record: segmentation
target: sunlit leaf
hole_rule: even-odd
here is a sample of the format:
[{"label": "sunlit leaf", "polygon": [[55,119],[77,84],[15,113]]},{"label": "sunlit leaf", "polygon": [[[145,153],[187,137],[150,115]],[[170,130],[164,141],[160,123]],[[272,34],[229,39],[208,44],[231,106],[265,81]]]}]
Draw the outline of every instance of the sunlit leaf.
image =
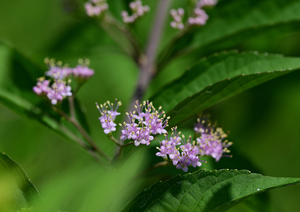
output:
[{"label": "sunlit leaf", "polygon": [[13,160],[6,154],[0,152],[0,169],[1,173],[0,180],[0,211],[7,210],[7,211],[20,209],[24,207],[31,206],[32,201],[41,200],[40,196],[38,191],[20,165]]}]

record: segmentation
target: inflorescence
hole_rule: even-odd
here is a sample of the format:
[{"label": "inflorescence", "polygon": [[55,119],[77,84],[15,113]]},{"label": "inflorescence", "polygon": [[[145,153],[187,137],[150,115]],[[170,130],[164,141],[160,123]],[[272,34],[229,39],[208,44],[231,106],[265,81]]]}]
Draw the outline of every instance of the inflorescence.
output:
[{"label": "inflorescence", "polygon": [[142,1],[141,0],[138,0],[130,2],[129,7],[131,10],[131,15],[126,11],[122,11],[121,14],[124,23],[131,23],[135,22],[138,18],[144,16],[144,14],[148,12],[150,9],[148,5],[142,5]]},{"label": "inflorescence", "polygon": [[[193,26],[193,25],[197,26],[201,26],[205,25],[209,17],[208,16],[204,9],[206,7],[211,7],[217,4],[217,0],[199,0],[196,4],[192,14],[187,20],[187,26]],[[183,30],[185,26],[183,22],[183,20],[185,12],[183,8],[178,8],[177,10],[173,9],[170,12],[171,15],[173,20],[172,20],[170,24],[172,28],[176,29]]]},{"label": "inflorescence", "polygon": [[[141,144],[149,145],[154,140],[154,136],[164,134],[165,138],[164,140],[160,141],[160,147],[156,147],[159,151],[156,155],[172,162],[177,169],[181,169],[186,173],[188,170],[188,166],[198,167],[202,165],[203,160],[199,160],[202,156],[212,156],[217,162],[222,157],[227,156],[223,153],[229,153],[228,147],[233,143],[224,140],[227,136],[220,127],[212,126],[206,117],[198,118],[197,123],[194,128],[196,137],[196,141],[193,141],[191,136],[186,140],[184,135],[177,131],[177,127],[171,128],[172,132],[170,136],[166,129],[170,117],[166,117],[165,113],[160,106],[157,110],[152,103],[153,102],[145,101],[141,104],[136,100],[135,110],[125,114],[128,116],[128,122],[124,122],[123,124],[118,124],[122,127],[120,141],[133,140],[135,146],[139,146]],[[101,125],[104,130],[104,133],[109,134],[116,130],[115,117],[121,114],[117,110],[121,103],[116,100],[114,104],[108,101],[104,104],[96,105],[101,115],[99,118]]]},{"label": "inflorescence", "polygon": [[[88,68],[89,61],[87,60],[83,61],[81,58],[79,61],[79,65],[74,68],[71,68],[67,66],[62,66],[61,62],[56,62],[52,59],[50,60],[46,58],[45,63],[49,66],[49,70],[44,74],[46,75],[37,79],[37,84],[33,87],[33,91],[38,95],[47,97],[51,102],[52,105],[55,105],[59,103],[64,99],[69,96],[73,95],[71,91],[72,90],[70,84],[72,76],[76,80],[81,82],[86,80],[94,74],[94,70]],[[45,76],[51,78],[46,80]]]},{"label": "inflorescence", "polygon": [[109,7],[106,0],[90,0],[90,1],[85,3],[85,7],[87,15],[91,17],[95,16],[99,16],[105,12]]},{"label": "inflorescence", "polygon": [[[173,9],[169,10],[172,17],[172,20],[170,24],[172,28],[182,30],[185,28],[185,24],[188,28],[190,26],[201,26],[205,25],[209,17],[208,16],[204,9],[208,7],[211,7],[217,4],[217,0],[198,0],[195,4],[192,14],[189,14],[186,25],[183,21],[185,13],[184,8]],[[138,19],[144,16],[151,8],[147,5],[143,5],[141,0],[135,0],[131,2],[130,1],[129,6],[130,12],[125,10],[121,12],[121,16],[124,23],[134,23]],[[104,12],[108,10],[109,6],[106,0],[88,0],[90,1],[85,3],[85,9],[88,16],[93,17],[98,17],[105,13]]]}]

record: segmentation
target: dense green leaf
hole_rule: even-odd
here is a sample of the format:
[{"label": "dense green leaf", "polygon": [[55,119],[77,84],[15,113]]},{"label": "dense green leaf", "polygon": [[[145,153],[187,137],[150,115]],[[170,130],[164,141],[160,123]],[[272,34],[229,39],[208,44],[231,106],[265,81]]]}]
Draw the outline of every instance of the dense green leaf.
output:
[{"label": "dense green leaf", "polygon": [[31,202],[34,200],[41,199],[38,191],[30,180],[25,172],[20,165],[13,160],[6,154],[0,152],[0,168],[1,172],[0,183],[1,187],[0,196],[0,202],[3,204],[0,204],[0,212],[4,209],[9,210],[17,210],[23,207],[31,206]]},{"label": "dense green leaf", "polygon": [[160,68],[172,59],[175,55],[182,54],[186,55],[195,52],[197,57],[213,53],[213,52],[231,48],[237,44],[243,42],[247,39],[262,34],[267,34],[271,36],[282,36],[285,32],[289,33],[299,31],[300,21],[300,14],[296,11],[300,11],[300,2],[297,0],[292,0],[288,1],[282,0],[233,0],[229,1],[221,1],[212,9],[208,11],[209,19],[204,27],[199,28],[198,33],[195,34],[187,33],[183,36],[179,36],[159,57],[159,62],[158,63]]},{"label": "dense green leaf", "polygon": [[202,110],[227,98],[267,81],[291,72],[300,68],[300,58],[283,57],[279,55],[273,55],[253,53],[239,53],[232,51],[230,52],[225,52],[211,56],[202,60],[190,69],[189,69],[180,77],[176,80],[165,86],[151,98],[155,105],[162,105],[165,111],[169,111],[168,115],[171,116],[169,124],[173,126],[190,117]]},{"label": "dense green leaf", "polygon": [[230,170],[208,171],[201,170],[196,172],[183,175],[184,176],[179,175],[164,182],[160,182],[155,184],[150,188],[142,192],[132,200],[123,208],[122,212],[137,211],[179,211],[184,212],[199,211],[203,212],[220,211],[225,211],[238,203],[251,196],[267,190],[283,186],[300,183],[300,178],[284,178],[264,176],[252,173],[246,170]]}]

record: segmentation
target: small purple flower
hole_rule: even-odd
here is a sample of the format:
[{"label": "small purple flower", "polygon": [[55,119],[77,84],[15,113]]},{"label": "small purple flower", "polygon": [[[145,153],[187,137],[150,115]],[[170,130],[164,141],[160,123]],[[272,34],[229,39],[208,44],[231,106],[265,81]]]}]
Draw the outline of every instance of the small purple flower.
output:
[{"label": "small purple flower", "polygon": [[191,137],[190,135],[187,141],[186,141],[183,134],[180,138],[180,131],[178,134],[176,127],[171,129],[172,133],[170,137],[169,138],[167,134],[164,140],[160,142],[160,147],[156,148],[160,151],[156,153],[156,156],[162,157],[166,160],[169,158],[177,169],[181,169],[185,172],[189,171],[188,170],[188,166],[192,166],[194,167],[201,166],[202,164],[200,158],[201,157],[203,156],[203,152],[196,143],[191,141]]},{"label": "small purple flower", "polygon": [[161,110],[161,106],[157,111],[154,107],[153,104],[145,101],[141,105],[137,100],[135,107],[137,111],[127,113],[128,118],[128,122],[121,125],[123,128],[121,138],[121,140],[133,139],[136,146],[143,144],[149,145],[154,138],[152,135],[161,134],[167,133],[168,132],[164,129],[167,125],[167,120],[169,119],[165,117],[165,113]]},{"label": "small purple flower", "polygon": [[79,65],[74,68],[73,68],[72,72],[74,76],[75,77],[85,79],[89,78],[94,75],[94,70],[89,68],[85,65]]},{"label": "small purple flower", "polygon": [[51,104],[55,105],[59,102],[61,102],[64,98],[68,96],[72,96],[71,87],[65,83],[66,82],[60,80],[56,80],[52,85],[47,94],[47,98],[48,97],[50,101],[51,99]]},{"label": "small purple flower", "polygon": [[172,15],[173,20],[170,24],[172,28],[178,29],[180,30],[184,29],[183,19],[182,21],[184,14],[184,9],[182,8],[178,8],[177,10],[173,9],[170,11],[171,17]]},{"label": "small purple flower", "polygon": [[121,14],[124,23],[132,23],[138,19],[138,18],[143,16],[144,14],[150,10],[149,6],[145,5],[143,7],[141,0],[135,0],[137,1],[130,2],[129,6],[132,12],[132,15],[130,16],[127,11],[122,11]]},{"label": "small purple flower", "polygon": [[58,79],[62,80],[66,78],[70,75],[72,74],[72,69],[68,67],[51,66],[50,65],[50,69],[45,73],[45,75],[50,77],[54,79]]},{"label": "small purple flower", "polygon": [[217,4],[217,0],[201,0],[197,2],[197,7],[201,8],[205,7],[209,7],[214,6]]},{"label": "small purple flower", "polygon": [[119,115],[121,114],[117,112],[118,107],[121,105],[121,102],[117,102],[117,100],[115,100],[115,107],[114,109],[114,104],[108,101],[102,105],[101,103],[100,107],[97,102],[96,105],[101,115],[99,118],[100,122],[105,134],[108,134],[114,131],[116,131],[116,125],[114,122],[115,119],[117,115]]},{"label": "small purple flower", "polygon": [[92,0],[90,1],[85,3],[85,8],[87,15],[91,17],[95,16],[99,16],[105,12],[108,8],[109,7],[106,1],[107,0]]},{"label": "small purple flower", "polygon": [[188,19],[188,23],[191,25],[195,25],[202,26],[206,24],[206,20],[207,21],[209,17],[208,16],[204,10],[200,8],[196,8],[195,7],[194,12],[195,17],[191,17]]},{"label": "small purple flower", "polygon": [[232,142],[228,142],[227,140],[223,141],[227,136],[228,135],[223,132],[222,128],[216,128],[212,127],[210,122],[206,122],[203,118],[202,120],[198,119],[198,123],[195,128],[196,133],[197,132],[201,132],[200,137],[196,138],[199,149],[202,151],[203,155],[212,156],[217,161],[219,161],[221,157],[224,157],[223,153],[228,153],[230,152],[227,148],[232,145]]},{"label": "small purple flower", "polygon": [[42,77],[38,79],[37,85],[33,87],[33,91],[38,95],[47,95],[47,93],[48,93],[50,89],[49,84],[50,84],[50,80],[46,80],[44,79],[46,78]]}]

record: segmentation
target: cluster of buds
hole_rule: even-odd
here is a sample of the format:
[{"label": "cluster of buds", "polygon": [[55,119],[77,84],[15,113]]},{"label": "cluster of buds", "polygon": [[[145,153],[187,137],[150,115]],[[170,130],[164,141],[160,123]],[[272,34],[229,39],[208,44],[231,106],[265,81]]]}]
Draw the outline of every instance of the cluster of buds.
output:
[{"label": "cluster of buds", "polygon": [[46,96],[51,102],[51,104],[55,105],[60,102],[65,98],[72,95],[70,83],[71,81],[70,77],[73,76],[77,80],[81,81],[90,78],[94,74],[93,70],[88,68],[87,66],[89,62],[88,60],[82,61],[84,60],[79,60],[79,64],[76,68],[71,68],[67,66],[62,66],[61,62],[56,62],[52,59],[50,60],[46,58],[45,63],[49,65],[49,70],[44,74],[52,79],[53,81],[52,85],[50,79],[45,79],[45,77],[41,77],[37,80],[37,84],[33,87],[33,91],[40,96]]},{"label": "cluster of buds", "polygon": [[197,6],[198,8],[211,7],[216,5],[217,4],[217,0],[201,0],[197,2]]},{"label": "cluster of buds", "polygon": [[85,3],[85,8],[87,15],[91,17],[95,16],[99,16],[108,9],[109,6],[108,5],[106,1],[107,0],[90,0],[90,1]]},{"label": "cluster of buds", "polygon": [[206,24],[206,22],[208,19],[209,18],[205,11],[201,8],[197,7],[194,10],[194,17],[189,17],[188,21],[189,25],[195,25],[202,26]]},{"label": "cluster of buds", "polygon": [[170,11],[171,17],[172,15],[173,20],[170,24],[172,28],[178,29],[181,30],[184,28],[183,19],[182,21],[184,14],[184,9],[182,8],[178,8],[177,10],[173,9]]},{"label": "cluster of buds", "polygon": [[[188,25],[194,25],[201,26],[205,25],[209,17],[208,16],[203,8],[208,7],[210,7],[216,5],[217,1],[218,0],[199,0],[196,4],[196,5],[193,12],[193,16],[188,18]],[[176,9],[178,10],[173,9],[170,11],[172,18],[171,27],[177,29],[181,30],[184,29],[184,24],[182,20],[183,20],[184,13],[184,9],[182,8]]]},{"label": "cluster of buds", "polygon": [[135,0],[137,1],[130,2],[129,6],[132,12],[132,13],[130,16],[127,11],[122,11],[121,15],[124,23],[131,23],[135,22],[138,18],[143,16],[144,14],[150,10],[149,6],[148,5],[144,5],[143,7],[141,0]]},{"label": "cluster of buds", "polygon": [[160,147],[156,148],[160,151],[156,153],[157,156],[162,157],[167,160],[170,159],[177,169],[181,169],[185,172],[189,171],[188,170],[188,166],[192,166],[194,167],[201,166],[204,161],[200,160],[201,157],[206,156],[210,156],[214,158],[218,162],[223,155],[224,157],[223,153],[227,153],[230,151],[226,148],[233,144],[227,141],[223,141],[227,136],[221,128],[213,128],[210,124],[206,125],[205,121],[201,121],[198,118],[198,122],[194,129],[200,136],[196,138],[196,142],[192,140],[190,135],[186,142],[184,135],[181,136],[181,132],[177,132],[177,128],[172,128],[172,133],[170,137],[166,135],[164,140],[160,142]]}]

